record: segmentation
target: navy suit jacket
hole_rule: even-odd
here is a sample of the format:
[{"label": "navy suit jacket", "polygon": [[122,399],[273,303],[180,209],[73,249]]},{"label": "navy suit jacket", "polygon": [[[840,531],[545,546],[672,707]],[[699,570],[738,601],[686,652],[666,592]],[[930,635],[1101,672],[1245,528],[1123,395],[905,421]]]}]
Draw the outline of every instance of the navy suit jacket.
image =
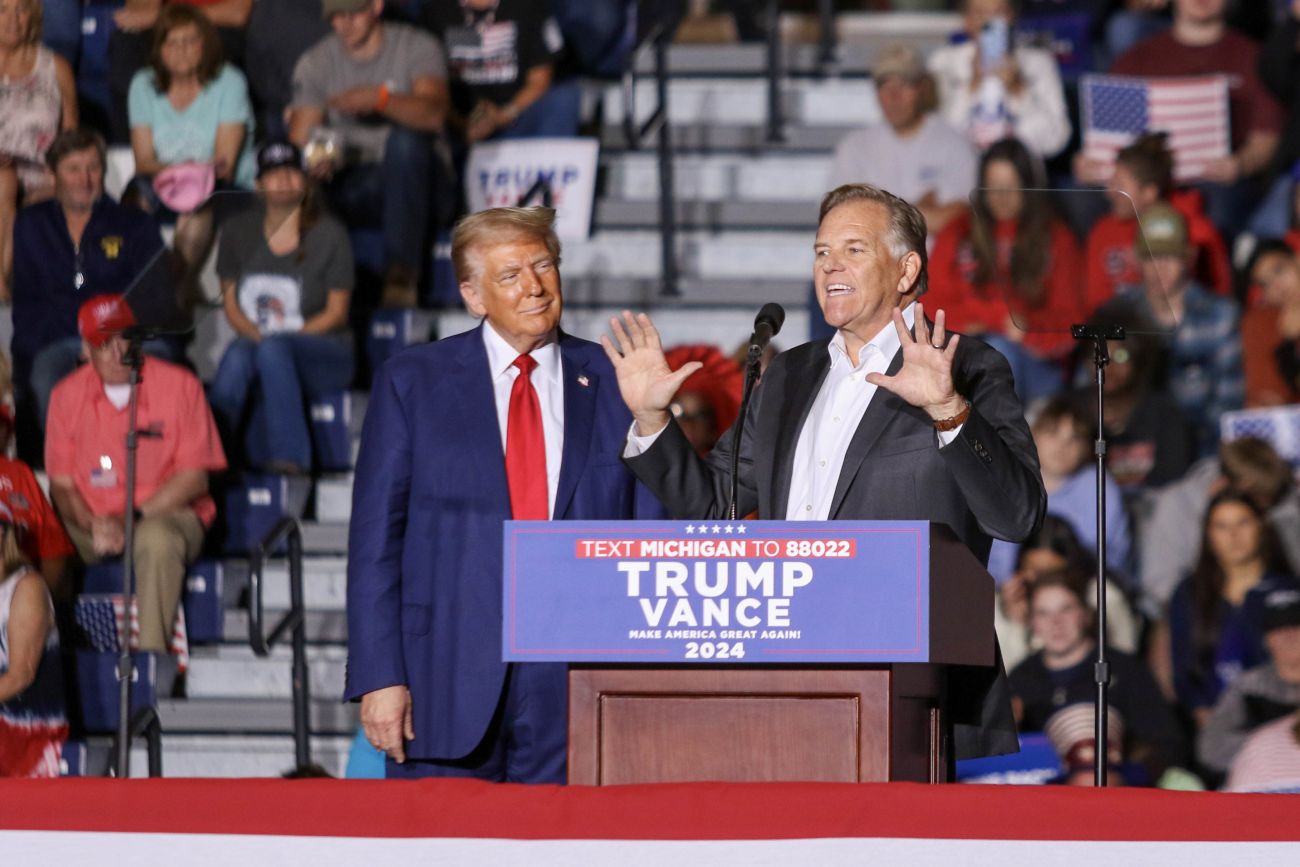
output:
[{"label": "navy suit jacket", "polygon": [[[502,658],[502,522],[511,517],[504,457],[488,362],[480,328],[403,352],[391,359],[377,374],[367,410],[356,471],[349,541],[347,610],[349,643],[345,698],[351,701],[379,688],[405,683],[412,695],[415,738],[407,744],[407,755],[419,759],[455,759],[469,754],[484,737],[500,697],[506,671]],[[632,419],[621,398],[612,368],[600,345],[562,334],[559,340],[563,374],[564,444],[554,512],[555,519],[578,520],[663,517],[662,508],[623,466],[620,452]]]}]

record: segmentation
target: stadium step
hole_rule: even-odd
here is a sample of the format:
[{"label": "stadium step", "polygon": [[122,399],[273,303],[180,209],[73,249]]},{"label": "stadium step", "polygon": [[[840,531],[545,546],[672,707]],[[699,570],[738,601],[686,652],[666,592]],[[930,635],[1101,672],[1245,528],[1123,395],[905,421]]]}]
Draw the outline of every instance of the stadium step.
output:
[{"label": "stadium step", "polygon": [[[304,618],[309,642],[319,644],[329,643],[342,644],[346,642],[346,616],[343,610],[314,611],[308,610]],[[248,642],[249,617],[247,612],[239,609],[227,608],[223,616],[222,628],[223,644],[244,644]],[[286,609],[267,608],[265,614],[268,629],[280,620]]]},{"label": "stadium step", "polygon": [[[160,701],[158,709],[164,734],[293,734],[293,711],[291,700],[267,699],[255,701],[239,699],[210,698],[181,700],[171,699]],[[310,703],[311,729],[313,734],[351,735],[358,727],[358,705],[342,702],[338,696],[314,698]]]},{"label": "stadium step", "polygon": [[[729,229],[777,229],[810,232],[815,228],[818,202],[805,200],[791,201],[757,200],[739,201],[728,200],[716,201],[692,198],[684,201],[679,198],[675,204],[676,224],[683,229],[705,230],[717,232]],[[629,200],[609,199],[600,201],[594,210],[593,223],[601,230],[657,228],[661,223],[657,197],[652,200]],[[654,182],[657,191],[657,177]]]},{"label": "stadium step", "polygon": [[[808,206],[804,224],[815,223],[817,202],[829,183],[830,161],[826,155],[800,155],[780,154],[757,156],[735,154],[685,155],[674,160],[674,188],[679,201],[690,203],[711,202],[804,203]],[[623,154],[610,160],[605,185],[605,196],[611,200],[657,201],[659,193],[658,159],[654,153]]]},{"label": "stadium step", "polygon": [[[277,777],[296,766],[292,735],[222,735],[172,734],[164,730],[162,738],[162,769],[164,777],[201,777],[224,778],[251,777]],[[342,777],[353,736],[325,735],[311,737],[312,760],[334,776]],[[87,775],[105,775],[112,759],[107,739],[95,738],[87,745]],[[147,753],[142,745],[131,750],[131,778],[147,777]]]},{"label": "stadium step", "polygon": [[[291,666],[292,654],[287,646],[275,646],[268,657],[257,657],[249,646],[219,645],[193,648],[186,685],[187,699],[289,699],[292,694]],[[309,645],[308,650],[310,695],[323,700],[339,700],[343,694],[346,647],[334,645]]]}]

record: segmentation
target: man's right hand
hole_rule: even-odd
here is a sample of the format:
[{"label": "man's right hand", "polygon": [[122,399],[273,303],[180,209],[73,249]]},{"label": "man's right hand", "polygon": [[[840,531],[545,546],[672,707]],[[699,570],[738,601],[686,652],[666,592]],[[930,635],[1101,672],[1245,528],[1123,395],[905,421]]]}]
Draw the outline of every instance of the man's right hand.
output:
[{"label": "man's right hand", "polygon": [[399,763],[405,762],[405,743],[414,738],[412,708],[409,689],[404,685],[396,685],[372,691],[361,697],[361,718],[364,734],[373,747],[385,753]]},{"label": "man's right hand", "polygon": [[124,530],[123,519],[119,516],[94,516],[91,523],[92,547],[95,554],[100,557],[107,557],[116,556],[122,553],[124,548]]},{"label": "man's right hand", "polygon": [[668,409],[674,396],[684,381],[704,365],[699,361],[688,362],[673,372],[667,362],[657,330],[645,313],[635,315],[625,310],[621,319],[614,317],[610,320],[611,330],[618,345],[616,350],[608,336],[601,336],[601,342],[615,370],[621,394],[635,420],[638,434],[645,437],[656,434],[667,425],[670,417]]}]

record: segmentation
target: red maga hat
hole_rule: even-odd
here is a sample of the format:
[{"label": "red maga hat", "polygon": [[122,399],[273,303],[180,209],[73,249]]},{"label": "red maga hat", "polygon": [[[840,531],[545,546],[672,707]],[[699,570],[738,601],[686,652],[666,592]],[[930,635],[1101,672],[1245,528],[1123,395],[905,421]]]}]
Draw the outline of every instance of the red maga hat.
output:
[{"label": "red maga hat", "polygon": [[110,339],[136,323],[135,317],[123,296],[116,294],[107,294],[94,297],[83,304],[78,313],[78,329],[83,340],[95,347],[101,346]]}]

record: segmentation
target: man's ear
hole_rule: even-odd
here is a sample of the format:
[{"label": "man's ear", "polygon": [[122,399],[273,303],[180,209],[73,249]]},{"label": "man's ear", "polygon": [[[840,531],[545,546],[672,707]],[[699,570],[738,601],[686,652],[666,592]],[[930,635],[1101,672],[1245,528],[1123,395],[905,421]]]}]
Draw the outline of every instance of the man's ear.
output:
[{"label": "man's ear", "polygon": [[476,317],[481,318],[486,315],[486,309],[482,302],[478,289],[472,281],[462,281],[459,285],[459,290],[463,301],[468,311]]},{"label": "man's ear", "polygon": [[900,260],[901,270],[896,290],[900,295],[906,295],[912,292],[915,288],[921,272],[922,265],[920,256],[914,251],[910,251]]}]

